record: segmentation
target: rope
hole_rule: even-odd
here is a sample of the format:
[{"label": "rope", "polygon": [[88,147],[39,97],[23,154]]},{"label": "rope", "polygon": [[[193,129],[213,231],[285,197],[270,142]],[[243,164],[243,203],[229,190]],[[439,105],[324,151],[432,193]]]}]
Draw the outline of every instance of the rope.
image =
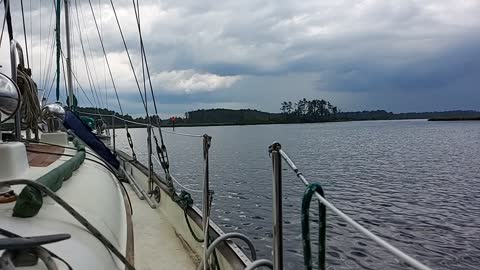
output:
[{"label": "rope", "polygon": [[203,243],[204,241],[204,239],[202,239],[196,235],[191,226],[190,222],[188,218],[187,212],[186,210],[184,211],[184,215],[187,225],[187,226],[192,236],[195,240],[196,241],[199,243]]},{"label": "rope", "polygon": [[[401,260],[407,263],[413,267],[419,270],[432,270],[432,269],[413,258],[406,254],[373,233],[355,221],[350,217],[337,208],[331,203],[324,198],[317,192],[315,192],[315,195],[320,202],[339,216],[346,222],[361,232],[367,237],[388,251]],[[306,187],[310,184],[303,175],[298,169],[293,162],[284,151],[280,149],[280,153],[282,157],[287,163],[291,169],[295,172],[298,178],[303,182]]]},{"label": "rope", "polygon": [[176,135],[190,137],[198,137],[200,138],[204,136],[204,135],[193,134],[183,133],[171,131],[165,130],[163,130],[164,132]]},{"label": "rope", "polygon": [[[45,250],[50,256],[59,260],[65,264],[68,268],[70,270],[74,269],[68,264],[68,262],[51,251],[41,246],[38,248]],[[12,238],[23,237],[7,230],[0,228],[0,234],[10,238]]]},{"label": "rope", "polygon": [[[309,221],[309,213],[311,200],[314,193],[318,192],[323,198],[324,194],[322,187],[317,183],[313,183],[308,185],[305,191],[302,201],[301,215],[302,231],[302,235],[304,258],[304,265],[306,270],[312,270],[312,260],[311,247]],[[325,205],[319,203],[319,236],[318,259],[318,263],[319,269],[324,270],[326,269],[326,262],[325,258],[326,248],[326,210]]]},{"label": "rope", "polygon": [[192,189],[187,187],[183,185],[177,180],[172,176],[171,175],[172,180],[176,183],[182,188],[191,192],[200,193],[204,192],[201,190]]},{"label": "rope", "polygon": [[125,265],[127,269],[135,270],[134,266],[130,263],[116,247],[95,227],[79,213],[60,197],[51,190],[45,186],[35,181],[23,179],[18,179],[16,180],[9,180],[0,182],[0,186],[26,185],[31,186],[36,189],[50,197],[76,219],[80,223],[88,230],[118,258]]},{"label": "rope", "polygon": [[[200,190],[192,189],[187,187],[183,185],[172,175],[170,175],[171,179],[176,183],[182,188],[185,190],[192,192],[198,193],[202,193],[204,191]],[[152,154],[152,156],[157,163],[161,166],[161,163],[156,156]]]},{"label": "rope", "polygon": [[[187,208],[192,206],[193,204],[193,200],[188,192],[182,190],[178,197],[175,200],[180,206],[184,211],[184,215],[187,226],[192,236],[195,240],[196,241],[200,243],[204,243],[204,239],[199,238],[195,233],[192,228],[187,214]],[[220,267],[218,258],[215,249],[213,249],[213,259],[210,265],[210,269],[216,270],[220,270]],[[214,241],[210,236],[209,238],[209,245],[213,244],[216,240]],[[256,257],[256,252],[253,248],[252,255]]]},{"label": "rope", "polygon": [[26,123],[27,127],[33,130],[38,130],[38,119],[41,113],[41,110],[39,102],[38,97],[37,87],[35,83],[26,72],[28,72],[20,65],[17,70],[17,83],[20,89],[23,98],[22,107],[23,117]]}]

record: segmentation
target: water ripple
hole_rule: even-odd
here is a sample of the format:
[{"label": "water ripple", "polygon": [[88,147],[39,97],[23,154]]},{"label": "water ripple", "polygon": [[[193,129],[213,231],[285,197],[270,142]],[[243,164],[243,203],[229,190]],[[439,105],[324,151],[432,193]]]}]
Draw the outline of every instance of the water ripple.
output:
[{"label": "water ripple", "polygon": [[[215,191],[213,218],[225,231],[238,231],[251,236],[261,257],[270,259],[272,241],[271,162],[268,157],[267,148],[272,141],[280,141],[286,151],[310,180],[321,183],[324,187],[326,197],[361,224],[409,254],[435,269],[478,269],[480,262],[480,169],[478,161],[480,150],[480,126],[478,122],[376,121],[366,122],[290,125],[209,127],[177,128],[181,132],[200,134],[207,133],[213,137],[211,158],[212,186]],[[328,269],[406,269],[406,266],[334,215],[328,212],[327,227],[327,255]],[[285,269],[297,269],[303,267],[300,218],[301,198],[304,188],[284,166]],[[198,138],[186,138],[165,134],[166,144],[169,150],[172,171],[179,180],[196,188],[201,187],[203,168],[201,142]],[[146,131],[141,129],[130,130],[140,159],[146,162]],[[117,142],[119,148],[128,149],[126,138],[119,129]],[[318,225],[313,222],[311,232],[318,232]],[[313,244],[318,240],[318,234],[311,233]],[[318,220],[317,211],[312,211],[312,220]],[[197,204],[201,200],[198,194],[193,194]]]}]

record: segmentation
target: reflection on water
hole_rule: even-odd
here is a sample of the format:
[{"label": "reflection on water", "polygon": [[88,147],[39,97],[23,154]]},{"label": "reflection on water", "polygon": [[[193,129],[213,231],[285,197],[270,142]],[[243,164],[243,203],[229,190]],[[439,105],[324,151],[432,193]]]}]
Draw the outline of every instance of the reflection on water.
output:
[{"label": "reflection on water", "polygon": [[[177,128],[179,132],[200,134],[207,133],[212,136],[211,160],[212,186],[215,192],[212,217],[226,231],[239,231],[252,237],[261,257],[270,258],[272,239],[271,162],[268,156],[267,146],[277,140],[311,182],[316,181],[322,184],[327,198],[360,223],[409,254],[436,269],[474,269],[480,266],[480,168],[479,164],[480,144],[480,122],[379,121],[311,124]],[[405,269],[404,265],[328,211],[327,246],[328,269]],[[297,269],[303,266],[300,219],[301,197],[304,189],[299,181],[284,167],[284,181],[285,257],[286,269]],[[164,133],[171,161],[171,170],[178,180],[200,190],[202,178],[202,148],[201,138],[186,138]],[[137,155],[141,160],[146,161],[146,133],[144,129],[131,129]],[[125,132],[118,130],[117,137],[118,148],[128,150]],[[313,243],[318,239],[318,234],[312,233]],[[200,194],[192,194],[198,203],[200,199]],[[317,211],[312,210],[313,220]],[[313,224],[312,232],[318,231]]]}]

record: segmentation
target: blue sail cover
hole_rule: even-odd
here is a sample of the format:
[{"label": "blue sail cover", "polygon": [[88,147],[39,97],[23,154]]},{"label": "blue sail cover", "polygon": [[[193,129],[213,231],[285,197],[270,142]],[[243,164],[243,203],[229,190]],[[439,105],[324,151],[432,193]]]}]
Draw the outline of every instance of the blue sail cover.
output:
[{"label": "blue sail cover", "polygon": [[95,134],[93,134],[90,128],[85,125],[77,115],[70,111],[66,111],[64,121],[63,123],[66,128],[71,130],[86,144],[96,153],[112,166],[116,169],[118,169],[120,164],[116,157],[104,143],[97,138]]}]

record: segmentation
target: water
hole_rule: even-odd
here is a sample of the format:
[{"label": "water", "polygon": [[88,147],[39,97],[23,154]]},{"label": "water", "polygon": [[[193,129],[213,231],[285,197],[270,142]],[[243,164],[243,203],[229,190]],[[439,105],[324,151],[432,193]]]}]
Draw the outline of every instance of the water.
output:
[{"label": "water", "polygon": [[[309,180],[321,183],[329,200],[364,226],[424,263],[436,269],[480,269],[480,168],[479,164],[480,144],[480,122],[431,122],[415,120],[411,121],[379,121],[306,124],[176,128],[178,132],[201,134],[207,133],[212,136],[211,160],[212,186],[215,192],[212,217],[226,232],[237,231],[251,236],[261,258],[271,258],[272,233],[271,226],[272,212],[271,163],[267,150],[269,144],[277,140]],[[328,269],[405,269],[404,265],[328,211],[327,246]],[[303,269],[300,217],[301,198],[304,188],[299,180],[284,165],[284,176],[285,261],[286,269]],[[172,172],[178,180],[194,189],[200,189],[202,178],[202,138],[187,138],[164,133],[169,153]],[[142,161],[146,161],[146,130],[133,128],[131,132],[137,154]],[[117,135],[118,148],[128,150],[125,132],[118,130]],[[313,224],[311,230],[314,244],[318,238],[317,226]],[[196,201],[200,203],[200,194],[193,194]],[[316,202],[313,207],[312,216],[316,211]]]}]

